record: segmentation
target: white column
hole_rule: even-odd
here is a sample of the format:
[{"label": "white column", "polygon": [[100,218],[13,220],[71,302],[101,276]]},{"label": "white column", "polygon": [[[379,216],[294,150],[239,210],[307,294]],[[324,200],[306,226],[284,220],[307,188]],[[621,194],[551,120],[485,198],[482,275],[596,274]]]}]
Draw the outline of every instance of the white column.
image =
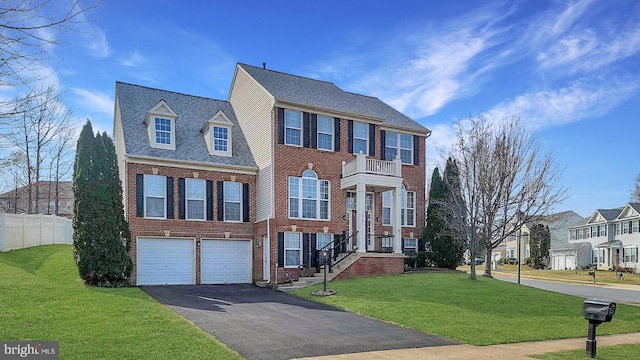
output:
[{"label": "white column", "polygon": [[357,229],[358,230],[357,237],[357,252],[366,252],[366,187],[364,183],[358,183],[356,187],[356,197]]},{"label": "white column", "polygon": [[394,253],[402,253],[402,232],[401,217],[402,195],[402,187],[396,187],[393,191],[393,201],[394,199],[393,208],[393,224],[394,246]]}]

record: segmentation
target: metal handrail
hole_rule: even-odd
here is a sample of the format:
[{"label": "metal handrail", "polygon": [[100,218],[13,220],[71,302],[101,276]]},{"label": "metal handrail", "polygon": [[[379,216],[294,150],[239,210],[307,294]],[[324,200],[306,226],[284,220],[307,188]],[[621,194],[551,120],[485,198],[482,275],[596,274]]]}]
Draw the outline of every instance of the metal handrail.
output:
[{"label": "metal handrail", "polygon": [[[358,231],[356,231],[348,237],[342,236],[342,240],[335,245],[332,241],[324,246],[317,252],[318,256],[316,269],[318,273],[320,270],[320,256],[325,250],[329,252],[330,256],[329,267],[329,272],[331,272],[333,267],[334,266],[339,263],[350,254],[355,252],[357,250],[357,246],[352,246],[352,249],[348,251],[346,249],[346,245],[350,241],[357,235]],[[347,254],[337,261],[336,260],[340,254]]]}]

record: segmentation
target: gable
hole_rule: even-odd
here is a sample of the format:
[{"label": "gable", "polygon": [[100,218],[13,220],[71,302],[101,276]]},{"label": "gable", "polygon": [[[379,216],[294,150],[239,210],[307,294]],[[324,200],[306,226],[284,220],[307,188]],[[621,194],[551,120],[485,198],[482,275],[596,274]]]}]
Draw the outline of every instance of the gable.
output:
[{"label": "gable", "polygon": [[627,204],[620,214],[616,219],[617,220],[627,219],[636,218],[640,217],[640,213],[633,207],[628,204]]},{"label": "gable", "polygon": [[606,222],[606,220],[599,211],[596,210],[588,220],[586,224],[602,223]]}]

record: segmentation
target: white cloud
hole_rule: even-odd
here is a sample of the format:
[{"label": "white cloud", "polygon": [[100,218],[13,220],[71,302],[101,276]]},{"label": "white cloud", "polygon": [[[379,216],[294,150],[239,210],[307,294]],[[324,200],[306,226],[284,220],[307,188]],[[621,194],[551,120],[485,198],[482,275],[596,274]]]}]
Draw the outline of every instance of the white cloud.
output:
[{"label": "white cloud", "polygon": [[510,101],[498,104],[494,108],[487,112],[487,117],[495,119],[502,119],[515,114],[521,114],[530,124],[534,128],[539,128],[560,125],[585,119],[601,116],[633,96],[639,87],[640,82],[628,80],[624,81],[613,79],[607,82],[600,79],[582,79],[573,82],[564,87],[553,90],[542,90],[523,94]]},{"label": "white cloud", "polygon": [[103,31],[96,27],[91,26],[91,32],[86,35],[86,37],[89,41],[86,45],[90,51],[90,55],[94,57],[103,58],[109,57],[111,55],[111,51],[106,35]]},{"label": "white cloud", "polygon": [[96,112],[108,115],[113,117],[114,105],[114,101],[109,95],[99,92],[92,92],[88,90],[80,88],[71,88],[72,92],[79,96],[79,102],[84,108],[90,112]]},{"label": "white cloud", "polygon": [[138,51],[134,51],[129,57],[120,61],[120,64],[127,67],[135,67],[139,66],[143,64],[147,61],[147,60],[148,59],[141,55]]}]

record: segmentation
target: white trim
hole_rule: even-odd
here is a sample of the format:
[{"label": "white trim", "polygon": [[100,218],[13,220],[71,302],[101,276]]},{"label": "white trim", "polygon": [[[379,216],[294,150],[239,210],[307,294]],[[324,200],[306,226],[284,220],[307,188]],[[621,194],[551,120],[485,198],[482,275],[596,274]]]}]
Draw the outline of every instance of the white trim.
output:
[{"label": "white trim", "polygon": [[[304,173],[299,177],[291,176],[287,177],[287,184],[286,182],[288,198],[287,199],[287,217],[290,219],[323,221],[331,221],[331,181],[326,179],[321,179],[314,170],[309,169],[304,171],[311,171],[315,174],[316,188],[316,197],[312,199],[316,201],[316,217],[312,218],[306,217],[303,216],[303,204],[305,199],[303,195],[303,179],[313,179],[303,177]],[[298,216],[291,216],[291,208],[290,206],[292,198],[297,199],[298,207]],[[298,191],[296,196],[292,196],[290,188],[291,183],[291,179],[295,179],[297,182],[297,187]],[[321,183],[327,182],[327,199],[324,201],[321,197]],[[321,205],[323,202],[327,202],[327,218],[321,218]],[[312,200],[310,198],[306,200]]]},{"label": "white trim", "polygon": [[258,167],[236,165],[220,164],[171,159],[170,159],[139,155],[126,155],[126,163],[133,163],[180,168],[186,168],[182,165],[188,165],[188,169],[196,169],[201,170],[243,174],[252,175],[256,175],[258,171]]},{"label": "white trim", "polygon": [[[362,152],[363,154],[368,156],[369,154],[370,142],[371,141],[370,136],[369,123],[358,121],[354,121],[353,124],[352,139],[351,139],[353,146],[353,154],[357,154],[361,151],[356,151],[356,143],[355,145],[356,140],[361,140],[359,141],[365,140],[366,144],[365,147],[365,151]],[[360,125],[364,125],[366,128],[366,141],[364,138],[360,137],[356,137],[356,124]]]},{"label": "white trim", "polygon": [[[328,116],[320,114],[316,114],[316,147],[318,150],[325,151],[333,152],[335,145],[335,122],[333,117]],[[321,131],[320,132],[319,119],[321,117],[328,119],[331,127],[331,132],[329,133]],[[320,135],[331,135],[330,148],[328,149],[319,147],[320,141]]]},{"label": "white trim", "polygon": [[288,108],[294,110],[311,112],[315,113],[332,114],[339,115],[333,117],[338,117],[342,119],[347,119],[356,121],[381,123],[385,120],[383,118],[373,117],[341,111],[333,110],[301,104],[289,101],[277,100],[274,105],[276,107]]},{"label": "white trim", "polygon": [[[304,113],[300,111],[296,110],[288,109],[284,109],[284,119],[282,120],[284,125],[284,145],[299,147],[303,147],[304,137]],[[287,123],[287,112],[292,113],[296,113],[300,115],[300,127],[288,126]],[[295,130],[299,130],[300,134],[299,138],[300,144],[291,143],[287,142],[287,129]]]},{"label": "white trim", "polygon": [[[239,223],[243,222],[243,184],[240,182],[228,181],[224,181],[223,184],[223,221],[230,223]],[[227,219],[226,204],[227,202],[232,203],[236,203],[236,201],[231,201],[227,200],[226,192],[227,184],[238,184],[239,199],[237,202],[239,205],[239,220],[232,220],[234,219],[229,220]]]},{"label": "white trim", "polygon": [[[176,144],[175,145],[176,121],[178,116],[164,100],[160,100],[151,110],[149,110],[145,116],[144,123],[146,124],[149,138],[149,143],[151,147],[171,150],[175,150]],[[171,128],[169,132],[169,144],[160,143],[156,142],[156,134],[155,123],[157,119],[167,119]]]}]

